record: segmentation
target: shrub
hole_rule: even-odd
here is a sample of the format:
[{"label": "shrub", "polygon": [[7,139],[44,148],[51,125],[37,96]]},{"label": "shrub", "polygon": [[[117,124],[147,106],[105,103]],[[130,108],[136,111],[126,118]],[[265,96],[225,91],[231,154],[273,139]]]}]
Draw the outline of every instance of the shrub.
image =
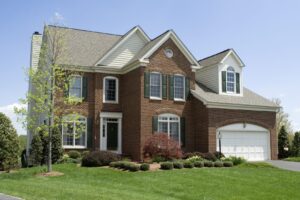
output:
[{"label": "shrub", "polygon": [[209,153],[202,153],[202,156],[200,156],[206,160],[212,161],[216,161],[217,159],[217,158],[213,153],[207,152]]},{"label": "shrub", "polygon": [[41,139],[40,134],[34,134],[31,142],[30,157],[30,164],[34,166],[38,166],[42,164],[43,156],[43,144]]},{"label": "shrub", "polygon": [[57,161],[58,164],[69,163],[73,163],[77,164],[80,163],[81,160],[80,159],[76,159],[70,158],[68,154],[65,154],[61,159]]},{"label": "shrub", "polygon": [[160,168],[164,170],[170,170],[174,168],[173,163],[171,162],[163,162],[160,164]]},{"label": "shrub", "polygon": [[217,151],[213,153],[216,157],[216,158],[220,159],[225,157],[226,156],[222,153],[218,151]]},{"label": "shrub", "polygon": [[173,162],[173,164],[174,168],[178,169],[182,169],[183,167],[183,163],[181,162]]},{"label": "shrub", "polygon": [[73,159],[77,159],[81,157],[81,155],[78,151],[74,150],[72,150],[67,153],[69,157]]},{"label": "shrub", "polygon": [[212,161],[204,161],[204,167],[213,167],[214,165]]},{"label": "shrub", "polygon": [[148,171],[150,169],[150,165],[148,163],[144,163],[140,165],[140,170],[144,171]]},{"label": "shrub", "polygon": [[140,166],[136,164],[132,163],[129,165],[129,169],[128,170],[132,172],[135,172],[140,170]]},{"label": "shrub", "polygon": [[215,161],[217,162],[214,162],[214,167],[223,167],[223,162],[219,161]]},{"label": "shrub", "polygon": [[289,147],[289,145],[288,134],[285,128],[285,126],[282,126],[279,132],[278,137],[278,157],[281,158],[285,158],[289,156],[289,151],[285,149]]},{"label": "shrub", "polygon": [[224,167],[232,167],[233,166],[233,162],[231,161],[224,161],[223,163]]},{"label": "shrub", "polygon": [[185,160],[192,162],[193,163],[197,161],[203,161],[203,158],[199,156],[193,156],[188,158]]},{"label": "shrub", "polygon": [[158,163],[167,161],[166,158],[165,158],[161,156],[154,156],[152,160],[153,162],[157,162]]},{"label": "shrub", "polygon": [[202,153],[200,152],[188,152],[183,155],[183,159],[186,159],[196,156],[202,157]]},{"label": "shrub", "polygon": [[234,164],[232,165],[239,165],[246,162],[246,160],[244,158],[240,157],[232,156],[228,156],[230,157],[227,157],[221,160],[226,161],[230,161]]},{"label": "shrub", "polygon": [[192,162],[188,161],[184,161],[183,163],[183,167],[186,168],[193,168],[194,166],[194,164]]},{"label": "shrub", "polygon": [[162,157],[168,160],[173,159],[177,159],[182,157],[182,152],[180,146],[180,144],[176,141],[168,136],[167,134],[163,133],[156,133],[158,134],[153,134],[150,138],[146,140],[143,150],[143,153],[145,158],[149,157],[154,158],[158,156]]},{"label": "shrub", "polygon": [[117,160],[116,162],[112,162],[108,165],[113,168],[118,168],[119,164],[119,162]]},{"label": "shrub", "polygon": [[111,162],[118,161],[121,159],[120,155],[117,154],[112,152],[104,151],[93,151],[95,152],[91,152],[82,158],[82,166],[89,167],[106,166],[110,164]]},{"label": "shrub", "polygon": [[200,168],[204,167],[204,162],[202,161],[196,161],[195,163],[194,161],[194,166],[198,168]]},{"label": "shrub", "polygon": [[2,113],[0,113],[0,168],[9,172],[12,169],[17,167],[18,165],[18,155],[20,150],[20,146],[17,133],[15,129],[12,125],[10,119],[7,117]]},{"label": "shrub", "polygon": [[83,157],[90,153],[90,151],[84,151],[81,153],[81,157]]},{"label": "shrub", "polygon": [[293,139],[292,146],[292,155],[296,157],[299,157],[300,155],[300,131],[298,132],[296,132]]}]

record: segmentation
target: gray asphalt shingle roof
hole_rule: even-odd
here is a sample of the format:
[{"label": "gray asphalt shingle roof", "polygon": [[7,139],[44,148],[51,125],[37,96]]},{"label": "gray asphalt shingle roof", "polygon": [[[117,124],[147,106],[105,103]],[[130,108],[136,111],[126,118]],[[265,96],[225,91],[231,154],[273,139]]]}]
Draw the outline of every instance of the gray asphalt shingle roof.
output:
[{"label": "gray asphalt shingle roof", "polygon": [[98,60],[116,43],[117,43],[122,36],[121,35],[117,35],[105,33],[89,31],[70,28],[61,27],[53,26],[48,26],[49,34],[56,32],[61,34],[62,40],[61,44],[63,50],[61,55],[58,61],[58,64],[72,65],[79,66],[91,66],[95,65]]},{"label": "gray asphalt shingle roof", "polygon": [[209,103],[218,103],[234,105],[256,106],[268,107],[273,108],[278,108],[278,105],[277,105],[271,101],[259,95],[244,87],[243,90],[243,96],[222,95],[216,93],[203,85],[199,83],[198,83],[196,84],[195,85],[195,90],[192,90],[192,94],[193,92],[197,95],[195,97],[199,96]]},{"label": "gray asphalt shingle roof", "polygon": [[227,49],[223,51],[208,57],[202,59],[198,61],[201,66],[209,66],[215,64],[220,63],[223,59],[229,52],[232,49]]}]

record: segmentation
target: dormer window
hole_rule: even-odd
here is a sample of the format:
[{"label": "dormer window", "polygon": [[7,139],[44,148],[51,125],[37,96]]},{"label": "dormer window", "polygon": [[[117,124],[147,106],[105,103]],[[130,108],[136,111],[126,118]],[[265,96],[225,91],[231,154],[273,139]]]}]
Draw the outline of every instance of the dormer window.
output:
[{"label": "dormer window", "polygon": [[233,67],[228,67],[227,70],[226,85],[226,90],[227,92],[231,92],[234,93],[235,91],[235,71]]}]

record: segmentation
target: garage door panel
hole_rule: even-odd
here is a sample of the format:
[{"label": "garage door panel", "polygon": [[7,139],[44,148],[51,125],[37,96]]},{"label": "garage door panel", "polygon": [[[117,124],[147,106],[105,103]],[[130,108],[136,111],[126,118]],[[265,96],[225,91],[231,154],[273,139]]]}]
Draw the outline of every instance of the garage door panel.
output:
[{"label": "garage door panel", "polygon": [[[221,132],[222,138],[221,136],[221,141],[222,153],[226,156],[235,156],[242,157],[250,161],[260,161],[269,159],[269,134],[266,132],[259,132],[235,131],[229,132],[231,131],[223,131],[225,132]],[[218,151],[218,146],[217,149]]]}]

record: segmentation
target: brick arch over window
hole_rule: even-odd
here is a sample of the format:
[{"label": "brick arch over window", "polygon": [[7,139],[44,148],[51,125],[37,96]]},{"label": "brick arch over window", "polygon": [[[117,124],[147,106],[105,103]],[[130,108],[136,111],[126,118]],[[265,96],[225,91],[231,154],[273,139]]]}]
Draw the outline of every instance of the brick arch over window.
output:
[{"label": "brick arch over window", "polygon": [[268,124],[261,121],[256,120],[252,119],[248,119],[244,118],[245,119],[233,119],[225,120],[221,122],[215,124],[215,127],[218,128],[228,125],[238,123],[247,123],[255,125],[260,126],[268,130],[271,130],[275,127],[270,127],[270,125],[268,125]]},{"label": "brick arch over window", "polygon": [[155,114],[158,115],[166,113],[174,114],[180,117],[182,116],[182,111],[176,109],[168,108],[163,108],[155,110]]}]

